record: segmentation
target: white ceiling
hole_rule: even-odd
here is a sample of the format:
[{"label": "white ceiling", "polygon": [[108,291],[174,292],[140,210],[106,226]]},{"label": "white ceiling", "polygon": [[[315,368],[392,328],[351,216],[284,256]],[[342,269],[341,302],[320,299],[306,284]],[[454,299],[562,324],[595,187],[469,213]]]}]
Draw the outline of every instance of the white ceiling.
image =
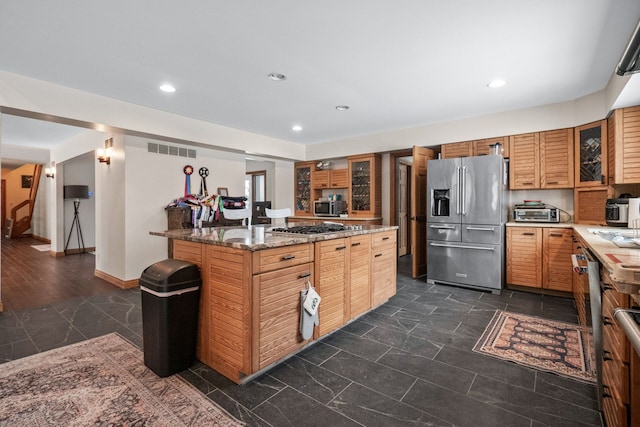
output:
[{"label": "white ceiling", "polygon": [[[0,69],[81,90],[214,123],[305,144],[573,100],[604,89],[640,17],[640,0],[332,0],[314,1],[285,0],[257,1],[79,0],[0,0]],[[158,85],[171,81],[178,89],[173,95],[159,92]],[[485,85],[497,77],[508,81],[501,89],[490,89]],[[284,73],[288,79],[276,83],[266,78],[270,72]],[[11,143],[22,135],[6,135],[3,128],[3,141]],[[335,105],[350,105],[349,111],[336,111]],[[294,123],[304,127],[301,133],[290,130]],[[640,92],[630,102],[640,104]]]}]

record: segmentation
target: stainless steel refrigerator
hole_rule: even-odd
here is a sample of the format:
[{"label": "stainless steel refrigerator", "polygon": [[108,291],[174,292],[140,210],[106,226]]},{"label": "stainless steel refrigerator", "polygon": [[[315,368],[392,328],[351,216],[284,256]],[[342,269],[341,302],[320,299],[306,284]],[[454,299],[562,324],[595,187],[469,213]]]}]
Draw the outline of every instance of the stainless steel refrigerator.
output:
[{"label": "stainless steel refrigerator", "polygon": [[506,204],[506,172],[505,161],[501,155],[488,155],[475,157],[429,160],[427,166],[427,282],[448,284],[486,290],[499,293],[503,286],[505,269],[504,226],[507,218],[508,208]]}]

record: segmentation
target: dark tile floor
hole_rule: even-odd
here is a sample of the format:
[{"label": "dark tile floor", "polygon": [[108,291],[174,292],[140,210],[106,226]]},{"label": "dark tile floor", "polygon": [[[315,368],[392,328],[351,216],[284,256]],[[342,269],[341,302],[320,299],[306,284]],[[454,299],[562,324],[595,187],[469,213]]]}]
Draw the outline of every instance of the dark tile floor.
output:
[{"label": "dark tile floor", "polygon": [[[500,295],[453,287],[428,285],[405,274],[407,257],[399,262],[398,293],[390,301],[247,384],[239,387],[201,363],[180,374],[231,413],[251,426],[458,426],[602,426],[593,386],[471,352],[472,348],[496,310],[501,309],[575,323],[577,316],[573,300],[506,290]],[[141,303],[138,288],[65,301],[41,307],[0,313],[0,363],[115,331],[139,346],[142,342]]]}]

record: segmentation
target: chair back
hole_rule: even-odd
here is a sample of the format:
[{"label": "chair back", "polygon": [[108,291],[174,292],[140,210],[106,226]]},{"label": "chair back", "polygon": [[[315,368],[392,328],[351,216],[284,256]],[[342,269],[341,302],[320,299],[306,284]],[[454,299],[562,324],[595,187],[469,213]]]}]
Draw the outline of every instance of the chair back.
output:
[{"label": "chair back", "polygon": [[273,209],[266,208],[265,213],[267,217],[273,219],[284,218],[285,225],[286,224],[288,223],[288,217],[291,216],[291,209],[289,208],[277,209]]},{"label": "chair back", "polygon": [[246,225],[249,226],[251,225],[252,212],[250,208],[245,208],[243,209],[223,209],[223,215],[225,219],[239,219],[243,220],[243,225],[246,218]]}]

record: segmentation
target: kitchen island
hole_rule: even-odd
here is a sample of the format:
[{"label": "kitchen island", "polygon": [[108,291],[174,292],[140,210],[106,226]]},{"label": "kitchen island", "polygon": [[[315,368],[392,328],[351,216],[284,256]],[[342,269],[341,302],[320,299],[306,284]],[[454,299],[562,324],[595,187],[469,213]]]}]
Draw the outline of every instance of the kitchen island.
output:
[{"label": "kitchen island", "polygon": [[[386,301],[396,293],[396,226],[363,225],[354,229],[309,235],[272,232],[272,226],[227,227],[195,229],[182,229],[149,233],[171,239],[172,257],[199,265],[202,275],[202,287],[199,318],[197,358],[236,383],[244,383],[326,335],[331,333]],[[301,291],[307,288],[308,284],[312,284],[322,299],[318,310],[319,322],[309,339],[303,339],[300,332]]]}]

